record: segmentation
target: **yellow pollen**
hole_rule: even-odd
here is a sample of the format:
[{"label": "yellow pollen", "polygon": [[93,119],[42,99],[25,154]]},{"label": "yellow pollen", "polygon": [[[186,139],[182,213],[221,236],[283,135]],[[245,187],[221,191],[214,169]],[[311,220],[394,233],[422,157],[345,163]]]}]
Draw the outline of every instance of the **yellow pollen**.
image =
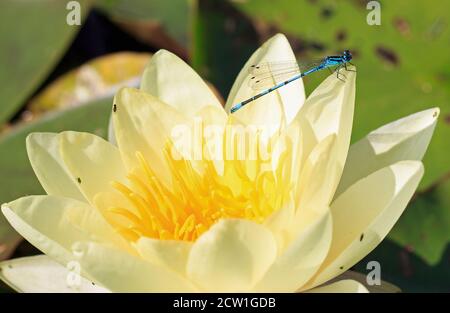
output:
[{"label": "yellow pollen", "polygon": [[271,170],[261,170],[263,161],[258,153],[256,160],[223,160],[223,173],[219,173],[211,160],[204,160],[200,161],[203,168],[201,172],[195,169],[192,161],[184,159],[179,160],[171,156],[172,143],[168,143],[165,148],[164,156],[171,173],[172,183],[170,189],[159,179],[142,153],[138,151],[136,155],[139,166],[127,176],[129,183],[125,184],[115,181],[111,183],[115,190],[125,198],[133,207],[131,212],[130,208],[114,207],[108,208],[109,212],[120,216],[126,220],[129,226],[118,225],[108,218],[112,225],[123,237],[130,241],[135,241],[144,236],[164,240],[177,240],[194,241],[220,219],[225,218],[235,218],[246,219],[261,223],[271,214],[283,207],[290,198],[291,189],[290,174],[292,146],[288,144],[286,150],[280,155],[277,167]]}]

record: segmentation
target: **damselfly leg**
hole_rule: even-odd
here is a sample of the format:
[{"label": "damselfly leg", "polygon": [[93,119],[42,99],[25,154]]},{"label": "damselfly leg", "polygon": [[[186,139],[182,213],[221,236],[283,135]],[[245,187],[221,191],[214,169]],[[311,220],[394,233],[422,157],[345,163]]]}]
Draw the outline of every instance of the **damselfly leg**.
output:
[{"label": "damselfly leg", "polygon": [[356,72],[356,70],[352,69],[350,69],[347,67],[347,63],[351,64],[350,65],[354,66],[355,65],[349,62],[348,62],[346,63],[344,63],[345,70],[347,71]]},{"label": "damselfly leg", "polygon": [[[346,76],[339,71],[343,68],[343,67],[342,63],[340,66],[339,64],[335,70],[337,74],[337,77],[340,81],[345,82],[346,78]],[[340,76],[343,76],[344,78],[345,79],[341,79]]]}]

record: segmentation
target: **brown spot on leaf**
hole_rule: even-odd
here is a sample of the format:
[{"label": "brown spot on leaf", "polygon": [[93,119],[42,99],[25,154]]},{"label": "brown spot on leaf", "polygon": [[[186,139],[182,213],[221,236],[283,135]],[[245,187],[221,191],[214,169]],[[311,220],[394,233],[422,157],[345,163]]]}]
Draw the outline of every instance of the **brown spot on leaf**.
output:
[{"label": "brown spot on leaf", "polygon": [[375,51],[376,55],[384,61],[390,64],[395,66],[399,65],[400,61],[398,55],[392,50],[383,46],[380,45],[376,47]]},{"label": "brown spot on leaf", "polygon": [[347,38],[347,34],[345,30],[339,30],[336,34],[336,41],[341,42],[345,41]]},{"label": "brown spot on leaf", "polygon": [[321,17],[327,19],[331,17],[334,13],[334,12],[330,7],[326,7],[322,9],[320,15],[321,13]]},{"label": "brown spot on leaf", "polygon": [[399,31],[401,35],[406,36],[410,35],[410,25],[408,21],[407,21],[403,18],[399,17],[395,17],[393,21],[393,24],[395,28]]},{"label": "brown spot on leaf", "polygon": [[410,258],[410,252],[408,248],[408,246],[406,246],[405,249],[401,250],[400,253],[399,258],[400,256],[400,261],[401,269],[403,276],[407,278],[412,276],[413,274],[413,270]]},{"label": "brown spot on leaf", "polygon": [[[446,124],[450,124],[450,114],[447,114],[444,119],[444,121]],[[435,112],[435,115],[437,115],[437,112]]]}]

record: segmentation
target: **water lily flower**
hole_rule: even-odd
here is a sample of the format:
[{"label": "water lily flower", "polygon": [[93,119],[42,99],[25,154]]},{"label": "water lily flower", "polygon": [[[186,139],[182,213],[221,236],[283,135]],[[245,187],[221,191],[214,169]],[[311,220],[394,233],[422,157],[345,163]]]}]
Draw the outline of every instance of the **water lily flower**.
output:
[{"label": "water lily flower", "polygon": [[[364,292],[368,290],[355,280],[329,281],[345,272],[377,246],[397,221],[416,189],[424,171],[421,161],[433,133],[439,111],[435,108],[422,111],[381,127],[350,146],[355,97],[356,72],[346,72],[345,83],[330,75],[306,100],[302,80],[297,81],[259,99],[233,114],[228,113],[234,104],[256,94],[249,84],[248,65],[257,63],[296,59],[285,36],[278,34],[261,46],[250,58],[236,79],[224,108],[206,83],[181,59],[167,51],[160,51],[153,56],[143,75],[140,89],[124,88],[117,93],[112,108],[113,131],[109,141],[88,133],[72,132],[30,134],[26,143],[30,162],[47,195],[27,196],[3,205],[2,212],[12,226],[27,240],[42,251],[43,255],[1,262],[0,278],[19,291],[148,292],[281,292],[312,291]],[[248,138],[258,137],[258,147],[265,147],[269,158],[257,153],[255,158],[213,157],[216,148],[214,138],[219,134],[220,142],[227,142],[227,126],[271,126],[266,136],[250,131]],[[200,124],[200,130],[215,129],[217,135],[204,135],[199,143],[204,155],[193,157],[175,145],[174,130],[181,125],[195,128]]]}]

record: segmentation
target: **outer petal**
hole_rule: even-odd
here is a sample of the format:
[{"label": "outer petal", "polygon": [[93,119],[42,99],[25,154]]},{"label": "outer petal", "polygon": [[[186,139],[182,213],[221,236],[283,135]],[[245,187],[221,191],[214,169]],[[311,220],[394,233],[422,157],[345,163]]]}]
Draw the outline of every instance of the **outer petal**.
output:
[{"label": "outer petal", "polygon": [[275,259],[277,251],[276,243],[270,231],[264,227],[255,223],[245,220],[221,220],[214,225],[195,242],[188,259],[187,268],[188,277],[195,283],[203,289],[207,291],[232,291],[236,292],[249,290],[262,276]]},{"label": "outer petal", "polygon": [[76,178],[71,175],[63,161],[60,154],[60,135],[53,133],[32,133],[27,137],[26,142],[27,151],[30,162],[36,175],[45,191],[50,195],[61,196],[76,199],[81,201],[85,201],[85,198],[80,191],[76,182]]},{"label": "outer petal", "polygon": [[65,267],[54,261],[45,255],[40,255],[36,256],[28,257],[10,260],[0,263],[0,279],[2,280],[12,288],[18,292],[33,293],[98,293],[109,292],[108,290],[89,281],[81,276],[77,273],[76,262],[71,266]]},{"label": "outer petal", "polygon": [[378,171],[359,181],[349,188],[334,201],[331,207],[331,211],[333,219],[333,241],[328,255],[318,273],[308,287],[316,286],[323,283],[344,272],[365,256],[378,245],[391,229],[400,216],[416,189],[423,174],[423,167],[420,161],[402,161]]},{"label": "outer petal", "polygon": [[159,50],[151,59],[145,70],[142,78],[141,89],[142,90],[158,98],[163,102],[168,104],[188,117],[192,116],[198,111],[206,106],[214,106],[222,109],[222,105],[209,87],[193,69],[177,56],[165,50]]},{"label": "outer petal", "polygon": [[164,240],[160,240],[142,237],[137,241],[136,247],[143,258],[150,262],[158,265],[165,266],[174,271],[182,275],[186,275],[186,267],[187,261],[192,245],[192,243],[184,241]]},{"label": "outer petal", "polygon": [[65,264],[73,260],[72,245],[76,242],[82,240],[114,241],[117,236],[112,230],[108,224],[99,215],[96,210],[85,203],[72,199],[53,196],[31,196],[21,198],[12,202],[2,205],[2,211],[9,222],[23,237],[43,252],[62,264]]},{"label": "outer petal", "polygon": [[114,191],[110,184],[113,181],[124,181],[126,173],[118,148],[100,137],[87,133],[75,132],[69,131],[60,134],[60,148],[62,157],[71,175],[77,182],[81,191],[89,201],[93,204],[93,197],[98,193],[104,191]]},{"label": "outer petal", "polygon": [[77,245],[76,249],[80,257],[79,261],[84,272],[88,274],[94,281],[114,292],[195,292],[197,289],[179,275],[161,266],[158,266],[122,251],[111,248],[104,245],[90,242]]},{"label": "outer petal", "polygon": [[439,108],[434,108],[416,113],[383,126],[376,130],[371,132],[364,138],[351,146],[341,180],[335,195],[336,198],[339,195],[355,182],[381,168],[402,160],[421,160],[427,148],[435,128],[439,114]]},{"label": "outer petal", "polygon": [[[234,113],[246,124],[251,124],[262,125],[278,123],[285,119],[289,124],[295,116],[305,100],[305,96],[302,79],[298,80],[256,100]],[[226,103],[225,109],[228,113],[234,105],[255,95],[260,92],[251,88],[250,84],[251,76],[248,71],[251,65],[269,62],[291,61],[296,62],[295,56],[286,37],[281,34],[277,34],[266,42],[257,50],[253,54],[244,66],[234,83]]]},{"label": "outer petal", "polygon": [[301,122],[304,133],[304,145],[305,153],[312,151],[316,144],[332,134],[336,134],[338,149],[337,156],[338,164],[342,170],[344,166],[350,144],[355,98],[355,92],[356,72],[349,71],[345,74],[347,78],[344,83],[336,78],[335,74],[331,75],[314,90],[312,94],[308,97],[296,118]]},{"label": "outer petal", "polygon": [[321,264],[327,255],[331,242],[332,226],[331,215],[327,212],[323,217],[304,230],[299,232],[287,248],[276,260],[271,266],[262,279],[254,288],[255,291],[272,292],[292,292],[297,290],[311,278],[319,268]]},{"label": "outer petal", "polygon": [[322,287],[315,288],[309,291],[309,292],[314,293],[367,293],[369,292],[365,286],[358,282],[353,280],[342,280]]}]

